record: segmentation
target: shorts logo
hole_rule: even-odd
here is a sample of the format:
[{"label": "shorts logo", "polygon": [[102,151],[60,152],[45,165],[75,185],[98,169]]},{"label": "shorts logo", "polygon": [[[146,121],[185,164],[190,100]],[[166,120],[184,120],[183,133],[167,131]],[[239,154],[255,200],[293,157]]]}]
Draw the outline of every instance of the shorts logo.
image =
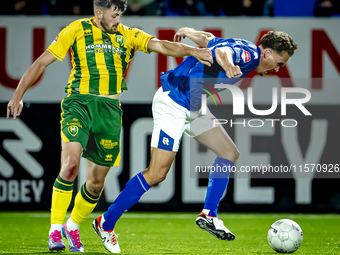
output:
[{"label": "shorts logo", "polygon": [[250,57],[250,53],[247,51],[243,50],[243,51],[241,55],[242,60],[246,63],[247,62],[249,62],[251,58]]},{"label": "shorts logo", "polygon": [[107,154],[105,158],[105,161],[112,161],[113,156],[111,154]]},{"label": "shorts logo", "polygon": [[158,148],[169,151],[173,151],[174,139],[167,134],[162,130],[160,130],[160,133],[158,143]]},{"label": "shorts logo", "polygon": [[68,127],[68,131],[72,136],[76,136],[78,133],[78,127],[76,126],[70,126]]},{"label": "shorts logo", "polygon": [[163,137],[163,144],[168,146],[169,144],[169,139],[165,137]]},{"label": "shorts logo", "polygon": [[111,140],[101,139],[100,144],[106,149],[111,149],[118,145],[118,142],[112,142]]}]

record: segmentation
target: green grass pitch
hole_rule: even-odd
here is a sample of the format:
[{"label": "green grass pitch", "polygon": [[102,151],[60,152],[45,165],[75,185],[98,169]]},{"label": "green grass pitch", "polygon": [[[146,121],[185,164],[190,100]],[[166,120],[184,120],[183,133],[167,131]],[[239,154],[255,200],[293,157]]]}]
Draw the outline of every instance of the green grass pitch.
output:
[{"label": "green grass pitch", "polygon": [[[118,241],[122,250],[121,254],[231,254],[235,255],[258,254],[277,254],[269,246],[267,240],[267,232],[271,224],[279,219],[288,218],[297,222],[302,228],[304,235],[304,239],[301,248],[293,254],[333,254],[340,254],[340,215],[332,214],[282,214],[240,213],[220,213],[219,216],[225,224],[236,236],[235,241],[227,242],[216,239],[208,233],[198,228],[195,223],[197,213],[144,213],[128,212],[119,220],[115,230],[118,235]],[[48,248],[49,212],[0,212],[0,254],[50,254]],[[91,224],[93,219],[102,213],[92,213],[89,218],[80,228],[80,236],[87,254],[108,254],[93,230]],[[67,244],[65,253],[69,253]]]}]

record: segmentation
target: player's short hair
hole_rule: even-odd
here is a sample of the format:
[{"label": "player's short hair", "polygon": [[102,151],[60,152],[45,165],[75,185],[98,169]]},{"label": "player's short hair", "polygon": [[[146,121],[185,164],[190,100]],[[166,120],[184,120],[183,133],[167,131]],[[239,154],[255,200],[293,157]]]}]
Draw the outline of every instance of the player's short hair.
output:
[{"label": "player's short hair", "polygon": [[298,48],[297,44],[293,41],[292,37],[287,34],[288,33],[277,31],[270,31],[262,37],[259,44],[260,46],[261,44],[264,49],[269,48],[276,51],[276,52],[280,54],[284,51],[287,52],[290,57],[294,54],[295,50]]},{"label": "player's short hair", "polygon": [[99,7],[107,9],[110,9],[114,4],[118,10],[124,12],[127,8],[127,0],[93,0],[94,8]]}]

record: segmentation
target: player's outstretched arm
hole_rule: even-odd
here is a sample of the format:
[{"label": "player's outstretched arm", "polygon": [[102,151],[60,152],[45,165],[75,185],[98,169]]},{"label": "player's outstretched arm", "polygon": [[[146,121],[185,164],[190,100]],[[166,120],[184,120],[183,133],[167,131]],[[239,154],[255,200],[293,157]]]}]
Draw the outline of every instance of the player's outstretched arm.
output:
[{"label": "player's outstretched arm", "polygon": [[237,78],[243,75],[242,74],[240,67],[237,65],[235,67],[233,60],[233,54],[232,50],[228,47],[222,47],[220,48],[216,48],[215,51],[216,60],[221,67],[225,70],[226,74],[229,78]]},{"label": "player's outstretched arm", "polygon": [[20,80],[12,98],[9,102],[7,106],[7,119],[12,115],[14,119],[21,114],[22,109],[23,105],[22,99],[24,94],[27,90],[45,70],[47,66],[53,63],[56,59],[50,52],[46,51],[28,68],[28,69]]},{"label": "player's outstretched arm", "polygon": [[202,63],[210,67],[212,62],[213,63],[212,53],[209,49],[205,48],[200,48],[192,47],[181,43],[166,41],[168,40],[159,40],[155,38],[152,38],[148,43],[148,48],[151,52],[155,52],[160,53],[167,56],[178,57],[188,56],[192,56],[196,58]]},{"label": "player's outstretched arm", "polygon": [[183,27],[177,31],[174,37],[174,41],[176,42],[180,42],[183,39],[187,37],[195,43],[200,47],[206,48],[208,44],[211,39],[215,38],[215,36],[209,32],[199,31],[194,30],[193,28]]}]

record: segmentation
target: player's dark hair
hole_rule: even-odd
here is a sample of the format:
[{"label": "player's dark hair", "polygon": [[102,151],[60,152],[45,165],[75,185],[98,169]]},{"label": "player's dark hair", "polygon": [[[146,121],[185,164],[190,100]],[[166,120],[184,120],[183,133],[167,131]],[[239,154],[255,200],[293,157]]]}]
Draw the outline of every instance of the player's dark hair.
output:
[{"label": "player's dark hair", "polygon": [[106,9],[110,9],[114,4],[118,10],[124,12],[127,8],[127,0],[95,0],[93,1],[94,7],[101,7]]},{"label": "player's dark hair", "polygon": [[280,54],[284,51],[287,52],[290,57],[294,54],[295,50],[298,48],[297,44],[293,41],[292,37],[287,34],[288,33],[277,31],[270,31],[262,37],[259,44],[260,46],[261,44],[264,49],[269,48],[276,51],[276,52]]}]

